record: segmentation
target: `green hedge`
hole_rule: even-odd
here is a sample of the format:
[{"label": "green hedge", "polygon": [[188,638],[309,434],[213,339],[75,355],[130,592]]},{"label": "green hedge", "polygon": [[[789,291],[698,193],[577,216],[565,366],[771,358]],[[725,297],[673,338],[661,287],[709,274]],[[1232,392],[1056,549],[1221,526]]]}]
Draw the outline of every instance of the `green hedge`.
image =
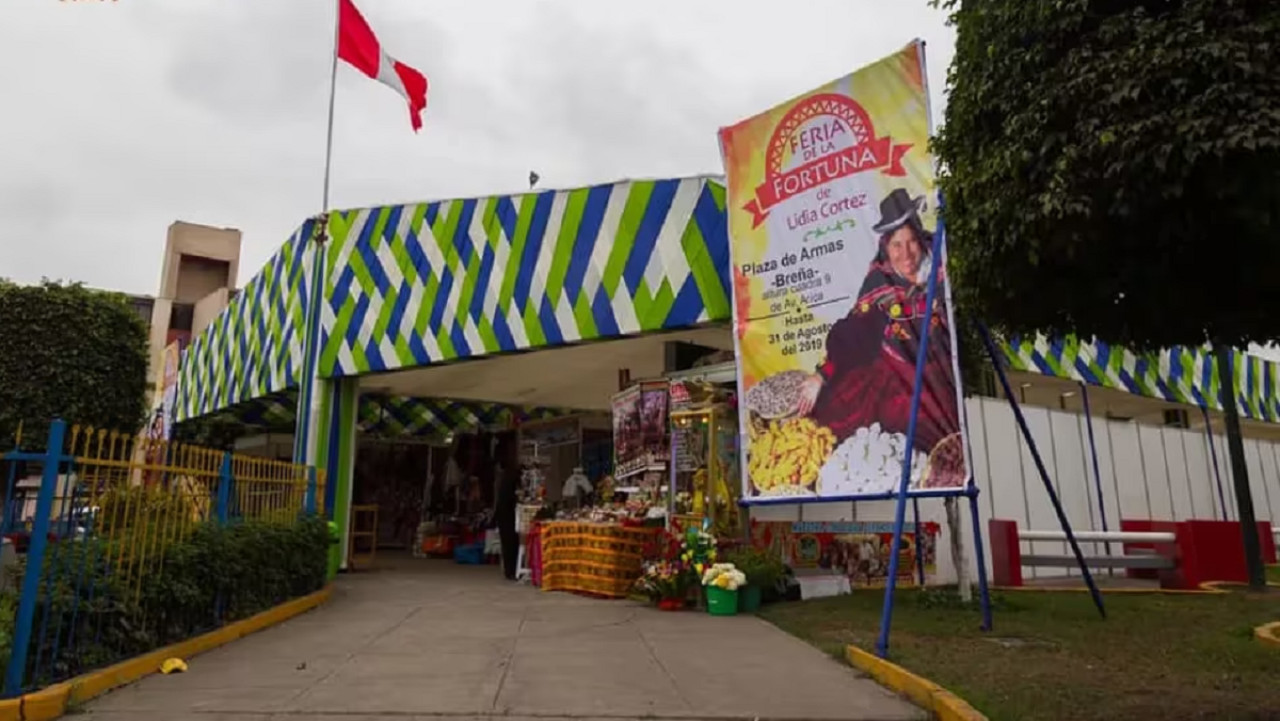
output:
[{"label": "green hedge", "polygon": [[[27,686],[39,687],[185,639],[321,589],[326,580],[329,539],[327,524],[319,518],[307,518],[289,526],[255,522],[199,525],[187,538],[150,550],[145,561],[134,561],[129,573],[122,572],[130,557],[137,558],[137,542],[129,533],[114,542],[95,538],[60,542],[49,547],[28,660]],[[0,652],[6,664],[12,635],[12,599],[0,601],[0,637]]]},{"label": "green hedge", "polygon": [[148,362],[148,325],[124,294],[88,289],[79,284],[46,281],[36,285],[18,285],[0,278],[0,390],[0,447],[9,450],[20,423],[23,428],[23,447],[29,450],[43,449],[50,421],[58,417],[93,427],[135,432],[147,419]]}]

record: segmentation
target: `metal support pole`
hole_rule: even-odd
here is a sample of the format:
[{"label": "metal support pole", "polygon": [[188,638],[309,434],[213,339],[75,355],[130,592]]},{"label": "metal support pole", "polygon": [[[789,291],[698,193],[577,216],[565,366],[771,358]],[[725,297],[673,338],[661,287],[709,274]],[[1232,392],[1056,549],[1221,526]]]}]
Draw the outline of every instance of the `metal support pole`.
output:
[{"label": "metal support pole", "polygon": [[1210,417],[1206,406],[1201,406],[1204,419],[1207,438],[1217,489],[1222,517],[1224,521],[1229,520],[1228,511],[1220,471],[1211,425]]},{"label": "metal support pole", "polygon": [[912,498],[913,514],[913,526],[915,530],[914,559],[917,573],[918,585],[920,588],[924,588],[926,581],[924,559],[921,552],[921,540],[923,532],[920,520],[919,498]]},{"label": "metal support pole", "polygon": [[51,423],[43,464],[41,483],[38,493],[16,619],[13,634],[13,642],[5,677],[4,696],[11,699],[22,692],[26,669],[48,542],[49,527],[55,493],[58,485],[67,424],[59,418]]},{"label": "metal support pole", "polygon": [[902,474],[897,491],[893,537],[884,597],[880,630],[876,646],[877,654],[884,659],[887,655],[903,530],[908,492],[911,475],[916,432],[924,380],[924,369],[927,359],[930,326],[933,316],[945,232],[944,223],[940,217],[933,241],[932,253],[926,293],[926,305],[915,362],[916,362],[912,397],[902,465]]},{"label": "metal support pole", "polygon": [[967,494],[970,503],[971,515],[975,544],[975,551],[979,581],[980,601],[982,616],[982,623],[981,630],[990,631],[993,627],[993,621],[988,579],[978,503],[979,491],[975,484],[970,484]]},{"label": "metal support pole", "polygon": [[[1105,501],[1101,481],[1099,464],[1091,413],[1087,385],[1083,382],[1079,382],[1082,399],[1094,478],[1102,529],[1104,532],[1109,530],[1105,507]],[[1107,541],[1103,546],[1108,557],[1112,555],[1111,543]]]},{"label": "metal support pole", "polygon": [[1001,386],[1010,405],[1021,432],[1026,441],[1032,457],[1061,526],[1065,533],[1095,604],[1104,619],[1106,615],[1104,603],[1073,532],[1068,519],[1058,497],[1020,406],[1014,395],[1003,366],[1000,361],[996,347],[988,329],[985,324],[978,322],[978,329]]}]

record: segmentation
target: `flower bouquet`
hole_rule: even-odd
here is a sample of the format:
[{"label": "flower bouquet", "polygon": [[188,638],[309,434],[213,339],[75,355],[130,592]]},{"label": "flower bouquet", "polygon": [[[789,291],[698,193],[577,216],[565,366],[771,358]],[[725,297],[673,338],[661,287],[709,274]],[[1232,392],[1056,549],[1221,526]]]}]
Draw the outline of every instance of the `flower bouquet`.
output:
[{"label": "flower bouquet", "polygon": [[665,610],[676,610],[685,607],[691,591],[697,584],[703,572],[713,564],[716,558],[716,542],[714,537],[702,531],[693,530],[677,534],[665,532],[645,548],[644,555],[646,559],[635,588],[638,593]]},{"label": "flower bouquet", "polygon": [[691,585],[692,577],[688,568],[680,562],[660,559],[646,562],[641,577],[637,580],[636,587],[637,591],[664,610],[677,610],[684,607]]},{"label": "flower bouquet", "polygon": [[713,615],[736,615],[738,606],[738,589],[746,585],[747,580],[746,575],[731,563],[718,563],[712,565],[703,572],[701,580],[706,590],[708,612]]}]

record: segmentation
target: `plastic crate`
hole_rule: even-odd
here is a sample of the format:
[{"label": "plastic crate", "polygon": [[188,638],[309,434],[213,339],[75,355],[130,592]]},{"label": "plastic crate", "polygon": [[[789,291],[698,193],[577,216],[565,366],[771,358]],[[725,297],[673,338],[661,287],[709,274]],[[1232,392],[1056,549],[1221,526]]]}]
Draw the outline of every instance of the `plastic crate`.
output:
[{"label": "plastic crate", "polygon": [[481,565],[485,563],[484,552],[484,547],[483,543],[474,544],[460,545],[454,548],[454,559],[456,563],[472,565]]}]

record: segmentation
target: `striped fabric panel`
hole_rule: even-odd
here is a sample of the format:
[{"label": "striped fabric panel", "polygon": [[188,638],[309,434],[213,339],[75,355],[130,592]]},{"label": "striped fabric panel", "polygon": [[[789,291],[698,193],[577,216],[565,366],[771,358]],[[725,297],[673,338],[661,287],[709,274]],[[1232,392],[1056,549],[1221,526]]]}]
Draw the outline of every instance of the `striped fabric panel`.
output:
[{"label": "striped fabric panel", "polygon": [[[1009,367],[1015,370],[1043,374],[1173,402],[1222,410],[1216,358],[1208,349],[1179,346],[1152,354],[1140,354],[1095,340],[1083,341],[1073,337],[1058,339],[1037,336],[1013,338],[1002,348]],[[1280,376],[1280,364],[1242,352],[1233,352],[1231,356],[1237,391],[1237,403],[1242,417],[1269,422],[1280,422],[1280,398],[1275,394]]]},{"label": "striped fabric panel", "polygon": [[309,241],[314,230],[312,221],[307,221],[300,226],[284,245],[236,295],[206,330],[193,338],[183,354],[179,369],[177,416],[179,421],[196,417],[296,386],[301,374],[309,272],[313,262]]}]

